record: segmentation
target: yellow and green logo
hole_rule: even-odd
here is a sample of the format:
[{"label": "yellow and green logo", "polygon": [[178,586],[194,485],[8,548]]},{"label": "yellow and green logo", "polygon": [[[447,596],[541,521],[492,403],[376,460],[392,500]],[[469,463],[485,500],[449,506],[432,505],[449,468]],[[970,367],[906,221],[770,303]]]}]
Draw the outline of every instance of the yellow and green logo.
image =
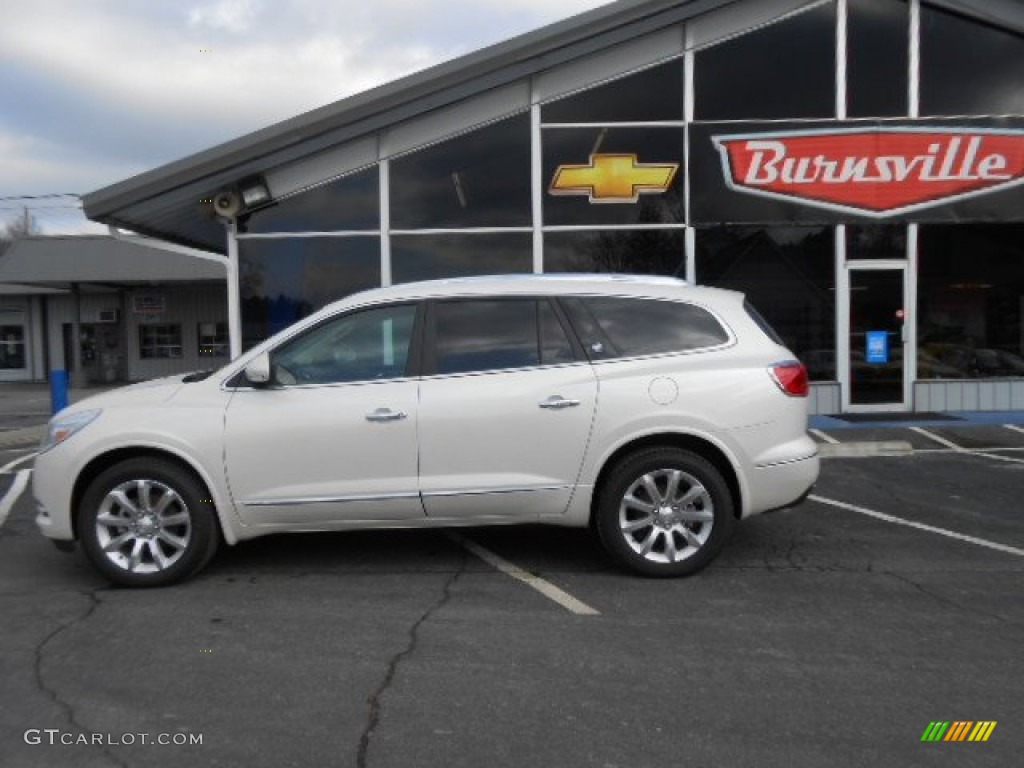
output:
[{"label": "yellow and green logo", "polygon": [[921,742],[961,742],[965,741],[976,742],[987,742],[998,722],[995,721],[931,721],[921,737]]}]

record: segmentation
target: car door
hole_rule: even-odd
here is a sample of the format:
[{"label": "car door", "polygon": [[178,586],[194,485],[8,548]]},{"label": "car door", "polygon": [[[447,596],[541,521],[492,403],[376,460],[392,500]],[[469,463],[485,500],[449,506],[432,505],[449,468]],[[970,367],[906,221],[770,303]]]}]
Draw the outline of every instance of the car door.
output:
[{"label": "car door", "polygon": [[537,517],[563,514],[572,495],[590,435],[597,395],[597,382],[592,370],[572,341],[552,304],[544,299],[484,299],[433,301],[429,308],[428,336],[420,394],[420,487],[427,516],[439,518]]},{"label": "car door", "polygon": [[419,497],[416,430],[418,383],[410,374],[411,352],[420,323],[416,303],[359,309],[332,318],[287,341],[270,353],[271,385],[238,388],[226,410],[225,464],[232,495],[246,524],[290,526],[422,518],[424,514]]}]

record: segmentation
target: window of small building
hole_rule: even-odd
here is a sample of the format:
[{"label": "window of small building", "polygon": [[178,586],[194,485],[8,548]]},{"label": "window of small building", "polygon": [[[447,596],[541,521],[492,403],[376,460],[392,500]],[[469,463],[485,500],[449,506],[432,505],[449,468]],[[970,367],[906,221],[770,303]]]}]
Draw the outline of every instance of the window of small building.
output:
[{"label": "window of small building", "polygon": [[777,227],[726,226],[697,230],[697,280],[702,284],[743,292],[784,341],[785,345],[805,363],[813,380],[834,380],[836,376],[834,230],[830,227]]},{"label": "window of small building", "polygon": [[632,273],[676,276],[685,280],[686,274],[685,238],[682,230],[645,230],[628,231],[612,230],[549,232],[544,234],[544,272],[557,272]]},{"label": "window of small building", "polygon": [[367,231],[379,230],[380,225],[379,202],[379,170],[375,167],[336,180],[283,199],[242,218],[239,222],[239,233],[324,232],[348,230]]},{"label": "window of small building", "polygon": [[677,59],[543,105],[541,115],[544,123],[598,123],[680,121],[684,120],[683,101],[684,61]]},{"label": "window of small building", "polygon": [[358,291],[381,285],[380,240],[377,236],[354,236],[350,237],[316,237],[239,240],[239,257],[243,347],[248,348],[326,305]]},{"label": "window of small building", "polygon": [[512,117],[396,159],[390,163],[390,219],[392,229],[399,229],[531,226],[531,147],[529,117],[524,114]]},{"label": "window of small building", "polygon": [[227,323],[219,322],[202,322],[197,325],[197,355],[201,358],[210,358],[227,357],[229,353],[229,333]]},{"label": "window of small building", "polygon": [[685,176],[683,166],[685,137],[683,128],[550,128],[543,131],[544,225],[597,225],[682,224],[685,220],[684,188]]},{"label": "window of small building", "polygon": [[908,114],[909,52],[909,3],[905,0],[848,0],[847,43],[847,113],[850,118],[904,116]]},{"label": "window of small building", "polygon": [[1024,114],[1024,36],[923,4],[921,14],[921,54],[920,111],[922,115]]},{"label": "window of small building", "polygon": [[139,326],[139,353],[141,359],[181,358],[183,350],[182,335],[182,325],[176,324],[144,324]]},{"label": "window of small building", "polygon": [[5,324],[0,326],[0,370],[20,370],[26,368],[24,325]]},{"label": "window of small building", "polygon": [[533,271],[532,234],[526,233],[411,235],[395,235],[391,237],[392,280],[395,284],[420,280],[467,276],[518,273],[529,273]]},{"label": "window of small building", "polygon": [[922,379],[1024,378],[1024,224],[960,224],[956,225],[921,225],[919,233],[918,344],[918,376]]},{"label": "window of small building", "polygon": [[835,3],[828,2],[761,28],[697,51],[694,66],[695,120],[772,119],[830,117],[835,116]]}]

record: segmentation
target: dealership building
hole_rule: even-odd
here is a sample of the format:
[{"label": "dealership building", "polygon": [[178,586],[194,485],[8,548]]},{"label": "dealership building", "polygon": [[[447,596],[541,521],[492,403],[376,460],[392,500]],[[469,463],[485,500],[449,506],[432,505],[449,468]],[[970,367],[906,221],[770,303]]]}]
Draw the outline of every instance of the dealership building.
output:
[{"label": "dealership building", "polygon": [[1014,0],[622,0],[319,109],[96,192],[84,198],[86,214],[97,221],[176,244],[223,254],[227,264],[230,343],[235,354],[331,301],[366,288],[423,279],[482,274],[585,271],[660,274],[743,291],[810,369],[815,412],[1024,410],[1024,5]]}]

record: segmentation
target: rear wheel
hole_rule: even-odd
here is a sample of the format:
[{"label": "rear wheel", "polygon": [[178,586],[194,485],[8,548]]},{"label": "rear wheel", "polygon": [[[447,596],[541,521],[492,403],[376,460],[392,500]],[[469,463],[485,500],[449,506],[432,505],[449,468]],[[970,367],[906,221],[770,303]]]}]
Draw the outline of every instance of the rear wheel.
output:
[{"label": "rear wheel", "polygon": [[732,497],[721,473],[704,458],[682,449],[664,447],[641,451],[626,458],[613,469],[600,492],[596,516],[596,527],[604,547],[617,563],[640,574],[656,577],[684,576],[697,572],[713,560],[730,535],[734,521]]},{"label": "rear wheel", "polygon": [[94,566],[112,581],[123,586],[147,587],[168,585],[193,574],[203,567],[213,555],[218,543],[218,534],[212,502],[207,491],[191,472],[167,460],[138,458],[121,462],[102,473],[89,487],[83,497],[77,521],[77,533],[84,550]]}]

